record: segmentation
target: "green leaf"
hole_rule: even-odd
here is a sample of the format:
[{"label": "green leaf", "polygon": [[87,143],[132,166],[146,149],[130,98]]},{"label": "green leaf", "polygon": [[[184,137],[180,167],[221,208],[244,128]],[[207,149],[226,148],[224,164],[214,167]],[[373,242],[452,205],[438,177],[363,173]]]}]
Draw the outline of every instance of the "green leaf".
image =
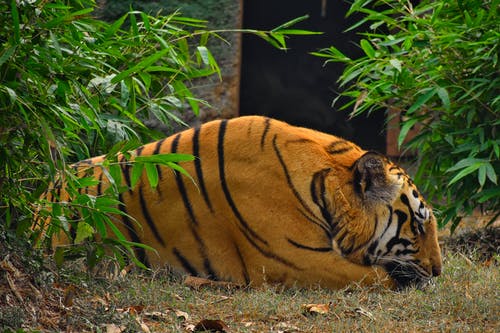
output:
[{"label": "green leaf", "polygon": [[419,109],[429,100],[436,94],[437,90],[436,88],[431,88],[424,94],[419,96],[419,97],[413,105],[407,110],[407,114],[411,114],[415,112],[415,111]]},{"label": "green leaf", "polygon": [[375,51],[369,41],[365,39],[363,39],[360,41],[360,45],[363,50],[368,57],[370,58],[374,58],[375,56]]},{"label": "green leaf", "polygon": [[305,16],[298,17],[289,21],[286,22],[271,30],[271,32],[276,32],[280,30],[288,28],[295,25],[300,22],[308,19],[309,17],[309,15],[303,15]]},{"label": "green leaf", "polygon": [[190,179],[195,185],[197,185],[195,181],[187,171],[179,165],[172,162],[168,162],[167,165],[168,166],[172,169],[179,172]]},{"label": "green leaf", "polygon": [[128,17],[128,13],[126,14],[125,14],[115,21],[109,26],[107,28],[105,31],[105,35],[106,39],[114,37],[117,32],[121,27],[127,18]]},{"label": "green leaf", "polygon": [[319,32],[306,30],[296,29],[280,29],[279,32],[280,34],[287,35],[316,35],[323,34],[323,32]]},{"label": "green leaf", "polygon": [[167,165],[168,163],[175,162],[175,163],[180,162],[185,162],[192,161],[196,158],[194,156],[189,154],[171,153],[164,154],[157,154],[146,156],[137,156],[134,160],[138,162],[149,163],[153,163]]},{"label": "green leaf", "polygon": [[134,189],[137,183],[140,179],[143,173],[144,167],[144,163],[137,161],[137,158],[136,158],[132,166],[131,175],[131,185]]},{"label": "green leaf", "polygon": [[119,82],[125,78],[145,69],[149,66],[153,64],[160,59],[166,55],[170,50],[168,49],[164,49],[151,55],[147,57],[143,60],[134,66],[116,75],[111,81],[111,83],[115,83]]},{"label": "green leaf", "polygon": [[123,234],[116,226],[111,220],[108,219],[107,218],[106,223],[118,240],[118,241],[123,242],[127,242],[126,239],[126,238]]},{"label": "green leaf", "polygon": [[11,0],[11,9],[12,17],[14,32],[14,44],[16,45],[20,43],[20,28],[19,13],[17,7],[17,1],[15,0]]},{"label": "green leaf", "polygon": [[470,157],[471,158],[466,158],[461,160],[454,165],[454,166],[447,169],[446,172],[450,172],[465,168],[475,164],[482,164],[486,162],[487,162],[487,160],[474,158]]},{"label": "green leaf", "polygon": [[94,233],[94,228],[89,224],[83,221],[80,221],[77,226],[76,236],[74,242],[75,244],[79,244],[83,242],[85,240],[92,237]]},{"label": "green leaf", "polygon": [[146,175],[150,184],[151,188],[156,189],[157,185],[158,185],[159,179],[158,170],[155,165],[150,163],[146,163],[145,165]]},{"label": "green leaf", "polygon": [[500,188],[498,187],[496,188],[494,188],[481,191],[479,194],[478,202],[482,204],[496,197],[498,198],[500,195]]},{"label": "green leaf", "polygon": [[445,88],[441,87],[438,87],[437,89],[437,93],[443,104],[446,110],[450,110],[450,101],[448,92]]},{"label": "green leaf", "polygon": [[487,177],[496,185],[497,185],[497,175],[491,163],[486,163],[485,165],[486,173]]},{"label": "green leaf", "polygon": [[474,164],[469,166],[463,169],[449,181],[448,186],[450,186],[463,178],[479,169],[481,167],[482,163],[476,163]]},{"label": "green leaf", "polygon": [[200,56],[202,60],[205,65],[209,65],[210,63],[209,53],[207,48],[204,46],[198,46],[197,49]]},{"label": "green leaf", "polygon": [[122,170],[119,164],[111,164],[109,167],[109,173],[112,178],[112,182],[110,179],[110,182],[117,184],[121,184],[122,180]]},{"label": "green leaf", "polygon": [[485,165],[481,165],[478,170],[478,181],[481,187],[484,186],[486,179],[486,169]]},{"label": "green leaf", "polygon": [[84,16],[92,12],[93,12],[93,8],[86,8],[69,14],[64,16],[56,16],[55,18],[48,22],[43,25],[43,27],[47,29],[51,29],[55,27],[60,25],[64,25],[70,22],[78,19],[79,17]]},{"label": "green leaf", "polygon": [[418,118],[415,118],[405,121],[401,128],[400,132],[398,136],[398,148],[402,148],[401,147],[408,133],[415,124],[419,122],[419,120]]},{"label": "green leaf", "polygon": [[394,58],[389,60],[390,64],[399,72],[401,72],[402,71],[401,62],[397,59]]},{"label": "green leaf", "polygon": [[13,46],[9,48],[8,48],[4,51],[0,57],[0,66],[8,60],[14,53],[17,47],[18,46]]}]

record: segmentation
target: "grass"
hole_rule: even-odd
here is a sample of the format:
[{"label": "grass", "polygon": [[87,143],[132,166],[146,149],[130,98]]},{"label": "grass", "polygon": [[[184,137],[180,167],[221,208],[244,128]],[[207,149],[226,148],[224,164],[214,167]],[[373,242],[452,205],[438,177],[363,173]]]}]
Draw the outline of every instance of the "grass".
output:
[{"label": "grass", "polygon": [[[143,313],[173,309],[180,310],[190,315],[187,320],[177,318],[174,312],[170,320],[150,321],[148,325],[156,331],[181,330],[204,319],[217,319],[223,321],[234,332],[292,331],[303,332],[341,332],[362,331],[385,332],[499,332],[499,268],[493,265],[487,266],[459,254],[450,254],[446,256],[445,273],[424,291],[413,289],[397,292],[384,290],[370,291],[360,288],[338,291],[291,289],[284,290],[274,286],[267,286],[254,289],[242,289],[208,288],[197,291],[164,277],[138,276],[133,274],[126,277],[122,283],[116,283],[115,301],[118,307],[144,305]],[[302,304],[330,304],[330,310],[325,314],[305,313]]]},{"label": "grass", "polygon": [[[21,327],[26,330],[54,331],[135,332],[139,331],[162,332],[188,332],[199,329],[201,320],[215,320],[207,326],[218,327],[226,332],[350,332],[354,331],[373,332],[500,332],[499,316],[500,310],[498,252],[487,260],[472,253],[448,250],[444,254],[444,273],[424,290],[410,289],[398,292],[385,290],[371,290],[355,287],[338,291],[330,291],[318,288],[308,290],[295,288],[285,289],[275,286],[265,286],[257,288],[236,288],[228,286],[192,288],[184,283],[181,276],[162,271],[149,272],[133,271],[116,278],[91,277],[68,269],[48,274],[50,278],[38,282],[43,299],[37,303],[41,314],[34,317],[29,313],[30,305],[29,301],[36,298],[23,288],[22,278],[15,281],[21,297],[25,299],[25,304],[16,303],[10,298],[12,307],[4,307],[0,304],[0,330],[8,328],[13,330]],[[322,304],[327,306],[327,313],[307,312],[303,304]],[[7,294],[0,284],[0,303],[4,301]]]}]

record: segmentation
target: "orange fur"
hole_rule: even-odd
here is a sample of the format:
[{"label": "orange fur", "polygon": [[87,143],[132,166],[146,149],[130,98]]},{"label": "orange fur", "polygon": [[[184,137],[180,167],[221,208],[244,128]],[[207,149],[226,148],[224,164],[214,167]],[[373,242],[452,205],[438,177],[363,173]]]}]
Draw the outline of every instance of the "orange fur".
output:
[{"label": "orange fur", "polygon": [[[140,223],[142,228],[122,218],[119,228],[132,239],[154,247],[158,253],[147,253],[143,259],[156,266],[167,264],[193,274],[242,283],[260,284],[264,281],[303,286],[319,285],[330,288],[341,288],[353,283],[368,285],[379,283],[392,287],[410,282],[420,282],[440,273],[441,263],[435,219],[410,179],[401,169],[380,155],[364,151],[354,144],[337,137],[262,117],[250,116],[224,121],[214,121],[144,146],[136,151],[136,155],[176,152],[196,155],[196,161],[181,164],[197,183],[163,166],[158,189],[150,188],[145,173],[136,187],[122,194],[123,209]],[[100,195],[107,185],[100,168],[95,168],[94,177],[104,180],[101,187],[89,189],[89,193]],[[87,168],[104,158],[98,157],[76,164],[82,168]],[[124,166],[125,184],[129,170]]]}]

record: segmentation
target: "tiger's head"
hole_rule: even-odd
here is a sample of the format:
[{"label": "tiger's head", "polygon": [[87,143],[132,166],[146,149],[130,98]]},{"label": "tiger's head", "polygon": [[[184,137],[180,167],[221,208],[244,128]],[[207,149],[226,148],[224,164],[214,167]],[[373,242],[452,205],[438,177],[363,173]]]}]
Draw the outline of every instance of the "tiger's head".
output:
[{"label": "tiger's head", "polygon": [[411,179],[405,171],[378,153],[367,152],[355,164],[353,170],[353,181],[354,191],[362,203],[364,210],[376,214],[374,223],[373,236],[364,249],[363,254],[363,263],[369,265],[379,265],[384,267],[400,288],[410,285],[422,286],[434,276],[441,274],[442,264],[441,253],[437,236],[437,224],[431,208],[425,201]]}]

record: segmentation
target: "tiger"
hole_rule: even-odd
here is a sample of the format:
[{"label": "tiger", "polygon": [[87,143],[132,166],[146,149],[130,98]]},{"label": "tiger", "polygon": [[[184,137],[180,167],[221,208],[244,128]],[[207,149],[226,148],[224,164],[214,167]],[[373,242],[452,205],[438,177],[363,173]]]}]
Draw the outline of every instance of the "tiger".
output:
[{"label": "tiger", "polygon": [[[116,225],[129,240],[151,246],[156,252],[136,249],[138,258],[151,267],[169,267],[193,276],[254,286],[268,283],[302,287],[320,286],[329,289],[342,289],[353,284],[398,289],[410,286],[424,286],[442,271],[441,252],[437,236],[437,223],[432,211],[406,172],[383,155],[373,151],[366,151],[350,141],[311,129],[293,126],[281,121],[261,116],[244,116],[231,119],[215,120],[145,145],[131,152],[131,157],[170,153],[192,154],[195,158],[181,165],[191,177],[164,166],[157,166],[159,179],[157,188],[150,187],[145,171],[133,188],[130,179],[130,166],[123,155],[119,158],[125,191],[119,195],[120,211]],[[104,155],[75,163],[74,168],[83,170],[93,166],[93,177],[99,180],[99,184],[85,189],[90,195],[101,196],[110,184],[100,167],[94,167],[105,159]],[[58,200],[68,200],[63,191],[59,188]],[[56,196],[48,195],[48,200],[56,200]]]}]

